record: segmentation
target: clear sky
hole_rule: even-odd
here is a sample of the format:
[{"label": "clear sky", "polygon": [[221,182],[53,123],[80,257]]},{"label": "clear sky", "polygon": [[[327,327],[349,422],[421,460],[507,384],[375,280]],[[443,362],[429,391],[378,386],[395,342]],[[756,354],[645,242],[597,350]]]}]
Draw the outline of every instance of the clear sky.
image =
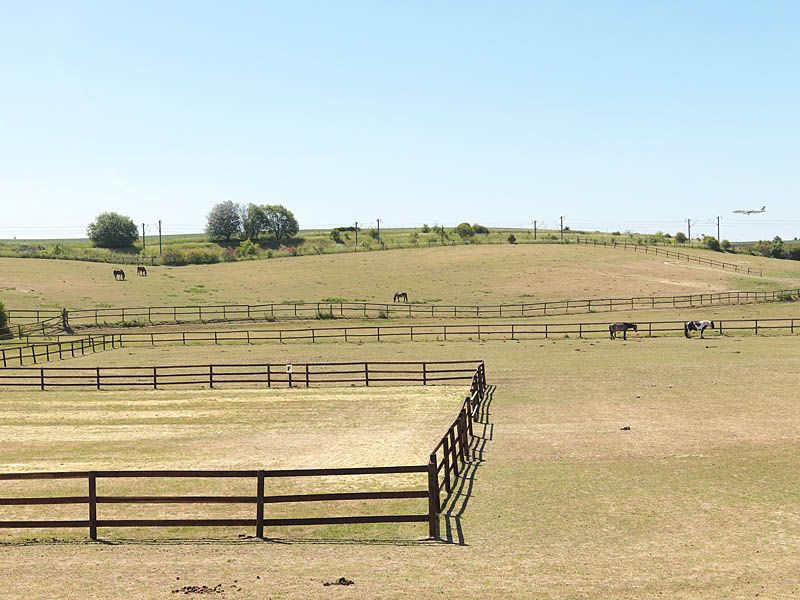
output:
[{"label": "clear sky", "polygon": [[[459,1],[346,2],[0,2],[0,238],[78,236],[97,213],[113,209],[149,225],[163,219],[165,233],[201,230],[210,206],[219,201],[282,203],[294,211],[302,227],[327,227],[382,218],[383,226],[468,222],[529,226],[533,218],[552,226],[561,214],[572,228],[679,230],[692,217],[696,232],[715,233],[710,219],[723,216],[723,238],[800,237],[800,2],[477,2]],[[767,214],[736,218],[730,211],[767,204]]]}]

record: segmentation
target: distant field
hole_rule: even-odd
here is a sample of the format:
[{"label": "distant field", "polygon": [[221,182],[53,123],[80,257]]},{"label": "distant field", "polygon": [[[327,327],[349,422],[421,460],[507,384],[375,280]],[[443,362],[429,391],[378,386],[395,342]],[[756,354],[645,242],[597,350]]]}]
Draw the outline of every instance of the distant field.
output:
[{"label": "distant field", "polygon": [[[127,282],[114,281],[111,264],[0,258],[0,298],[9,308],[66,307],[70,308],[223,303],[264,303],[294,300],[319,301],[327,298],[389,302],[396,290],[408,291],[412,301],[454,304],[486,304],[532,302],[551,299],[695,293],[741,289],[772,289],[795,286],[800,279],[800,262],[735,256],[738,264],[766,265],[764,278],[742,276],[703,266],[629,251],[569,245],[481,245],[350,254],[313,256],[184,267],[150,267],[148,277],[138,277],[129,269]],[[778,263],[781,276],[772,276],[770,269]]]}]

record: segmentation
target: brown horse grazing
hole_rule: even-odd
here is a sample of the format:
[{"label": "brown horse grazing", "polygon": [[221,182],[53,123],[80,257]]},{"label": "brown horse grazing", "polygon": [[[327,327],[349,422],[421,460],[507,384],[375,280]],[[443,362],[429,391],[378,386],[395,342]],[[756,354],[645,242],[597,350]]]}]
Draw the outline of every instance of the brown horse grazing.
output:
[{"label": "brown horse grazing", "polygon": [[137,266],[137,275],[143,276],[147,276],[147,271],[145,267],[143,266]]},{"label": "brown horse grazing", "polygon": [[407,292],[396,292],[393,298],[393,302],[408,302],[408,296]]},{"label": "brown horse grazing", "polygon": [[116,280],[121,281],[119,280],[124,281],[125,279],[125,274],[124,270],[120,269],[118,270],[114,270],[113,273]]},{"label": "brown horse grazing", "polygon": [[637,330],[637,326],[635,323],[625,322],[616,322],[609,325],[610,339],[615,339],[618,332],[623,332],[623,339],[626,340],[627,330],[633,330],[635,333]]}]

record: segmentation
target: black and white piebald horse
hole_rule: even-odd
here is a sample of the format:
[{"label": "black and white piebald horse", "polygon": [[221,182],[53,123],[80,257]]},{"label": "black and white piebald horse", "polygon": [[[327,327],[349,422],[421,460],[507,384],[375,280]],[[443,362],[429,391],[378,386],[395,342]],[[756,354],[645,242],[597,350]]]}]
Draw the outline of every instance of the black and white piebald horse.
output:
[{"label": "black and white piebald horse", "polygon": [[690,338],[690,331],[696,331],[700,333],[700,338],[703,339],[704,337],[704,331],[709,328],[711,329],[715,329],[714,321],[706,320],[700,321],[689,321],[684,324],[684,333],[686,338]]},{"label": "black and white piebald horse", "polygon": [[609,325],[610,339],[615,339],[618,332],[623,332],[623,339],[627,340],[627,330],[633,330],[635,333],[637,330],[637,326],[635,323],[625,322],[616,322]]},{"label": "black and white piebald horse", "polygon": [[393,302],[408,302],[408,293],[403,291],[399,291],[395,293],[393,298]]}]

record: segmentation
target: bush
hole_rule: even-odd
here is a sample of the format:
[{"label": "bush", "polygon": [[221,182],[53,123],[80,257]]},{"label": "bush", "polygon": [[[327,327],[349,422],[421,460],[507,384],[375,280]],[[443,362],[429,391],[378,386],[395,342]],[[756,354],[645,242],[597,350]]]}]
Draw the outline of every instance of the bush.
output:
[{"label": "bush", "polygon": [[619,236],[621,235],[620,231],[615,231],[610,234],[613,236]]},{"label": "bush", "polygon": [[705,236],[703,240],[703,245],[710,250],[720,252],[721,248],[719,241],[715,237],[711,236]]},{"label": "bush", "polygon": [[423,233],[428,233],[432,230],[431,229],[428,224],[423,224],[421,231]]},{"label": "bush", "polygon": [[478,224],[473,224],[472,228],[475,234],[489,234],[490,230],[486,227],[482,225]]},{"label": "bush", "polygon": [[368,234],[372,239],[377,240],[379,239],[379,235],[375,228],[371,228],[368,232]]},{"label": "bush", "polygon": [[677,232],[674,237],[676,243],[680,244],[684,244],[686,243],[687,239],[686,235],[682,232]]},{"label": "bush", "polygon": [[731,243],[728,239],[723,239],[720,243],[720,246],[724,252],[733,252],[733,248]]},{"label": "bush", "polygon": [[330,238],[337,244],[343,244],[345,243],[341,235],[341,229],[339,228],[335,228],[331,230],[330,234]]},{"label": "bush", "polygon": [[112,212],[100,214],[87,228],[87,234],[94,246],[104,248],[114,249],[127,248],[131,247],[138,237],[138,230],[136,224],[128,217]]},{"label": "bush", "polygon": [[207,223],[205,231],[208,235],[210,240],[216,242],[229,242],[241,233],[242,222],[241,215],[241,208],[231,201],[226,201],[215,205],[207,217]]},{"label": "bush", "polygon": [[210,250],[199,248],[192,249],[185,251],[179,249],[172,246],[167,246],[163,251],[161,258],[162,264],[170,266],[181,266],[189,264],[210,264],[217,263],[221,260],[218,254]]},{"label": "bush", "polygon": [[509,234],[507,239],[508,243],[513,244],[515,244],[517,240],[516,241],[516,236],[512,233],[510,234]]},{"label": "bush", "polygon": [[8,314],[2,302],[0,302],[0,330],[4,329],[8,327],[9,319]]},{"label": "bush", "polygon": [[236,253],[241,257],[246,257],[255,256],[258,252],[258,246],[250,239],[246,239],[240,243]]},{"label": "bush", "polygon": [[474,237],[475,232],[472,226],[468,223],[464,222],[459,224],[455,229],[454,232],[458,235],[465,240]]}]

